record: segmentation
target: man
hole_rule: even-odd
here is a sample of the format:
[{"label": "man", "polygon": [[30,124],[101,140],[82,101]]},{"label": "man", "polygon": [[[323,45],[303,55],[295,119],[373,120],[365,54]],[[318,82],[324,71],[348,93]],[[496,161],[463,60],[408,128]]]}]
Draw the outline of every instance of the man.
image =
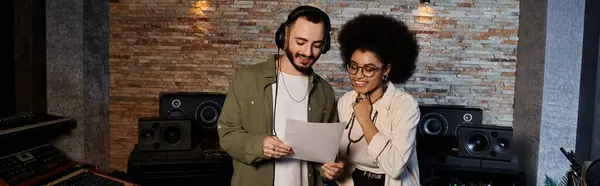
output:
[{"label": "man", "polygon": [[330,38],[330,21],[326,13],[317,8],[310,6],[301,6],[292,11],[287,20],[279,29],[276,34],[276,45],[285,52],[283,56],[270,57],[267,62],[254,65],[240,70],[233,79],[231,84],[220,116],[218,129],[221,147],[233,158],[234,171],[231,185],[238,186],[319,186],[323,185],[323,176],[329,179],[336,177],[343,168],[343,163],[328,163],[321,165],[316,163],[287,158],[294,150],[284,143],[286,122],[288,118],[312,122],[337,122],[337,113],[334,93],[332,87],[322,78],[313,72],[312,66],[322,54],[329,50]]}]

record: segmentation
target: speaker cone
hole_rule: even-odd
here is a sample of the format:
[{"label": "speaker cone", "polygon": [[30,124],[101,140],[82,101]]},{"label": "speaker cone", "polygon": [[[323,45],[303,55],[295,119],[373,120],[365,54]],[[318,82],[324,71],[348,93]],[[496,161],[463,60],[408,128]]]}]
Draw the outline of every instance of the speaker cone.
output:
[{"label": "speaker cone", "polygon": [[481,155],[485,153],[489,147],[490,142],[489,141],[488,137],[484,134],[480,132],[473,132],[467,136],[465,142],[466,150],[470,153],[476,155]]},{"label": "speaker cone", "polygon": [[221,109],[221,106],[217,103],[213,101],[206,101],[199,105],[196,110],[195,117],[197,121],[202,127],[207,128],[214,128],[218,125],[216,123],[219,117]]},{"label": "speaker cone", "polygon": [[170,125],[163,129],[162,134],[163,140],[169,144],[171,145],[175,145],[182,141],[182,132],[181,128],[175,125]]},{"label": "speaker cone", "polygon": [[430,113],[423,117],[423,121],[421,128],[422,133],[433,136],[444,135],[445,131],[447,127],[447,123],[444,117],[439,114],[435,113]]}]

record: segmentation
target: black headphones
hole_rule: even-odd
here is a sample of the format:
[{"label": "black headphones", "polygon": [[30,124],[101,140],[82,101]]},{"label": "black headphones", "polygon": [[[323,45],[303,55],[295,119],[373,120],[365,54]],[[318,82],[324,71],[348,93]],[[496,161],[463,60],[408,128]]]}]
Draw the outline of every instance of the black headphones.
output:
[{"label": "black headphones", "polygon": [[330,37],[331,25],[330,20],[327,14],[318,8],[311,6],[304,5],[306,6],[301,6],[295,9],[289,14],[287,19],[285,23],[282,23],[278,29],[275,34],[275,41],[278,48],[283,49],[285,44],[286,32],[286,27],[300,17],[305,15],[306,13],[311,12],[316,13],[321,16],[324,20],[325,28],[325,35],[324,42],[323,46],[321,50],[321,54],[327,53],[330,49],[330,42],[331,44]]}]

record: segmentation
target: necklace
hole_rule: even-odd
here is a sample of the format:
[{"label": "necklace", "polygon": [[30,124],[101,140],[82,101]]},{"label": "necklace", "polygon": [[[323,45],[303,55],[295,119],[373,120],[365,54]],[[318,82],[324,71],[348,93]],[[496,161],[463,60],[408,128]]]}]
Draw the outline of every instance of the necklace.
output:
[{"label": "necklace", "polygon": [[387,89],[387,88],[388,87],[384,86],[382,92],[382,94],[376,98],[376,99],[372,101],[372,105],[373,104],[380,100],[384,95]]},{"label": "necklace", "polygon": [[[287,85],[286,84],[285,79],[282,74],[281,78],[287,93],[291,99],[297,103],[299,103],[305,100],[308,94],[308,87],[302,99],[301,100],[297,100],[293,97],[288,89]],[[280,62],[278,58],[278,60],[278,65],[281,65],[279,64]],[[280,73],[282,72],[278,72],[278,74]]]},{"label": "necklace", "polygon": [[[348,127],[348,125],[350,125],[350,129],[349,129],[347,137],[349,142],[348,143],[346,150],[346,154],[349,155],[350,153],[350,146],[352,143],[356,143],[360,141],[364,138],[364,132],[357,140],[353,140],[351,137],[352,130],[354,125],[355,117],[355,113],[353,112],[350,120],[346,126],[346,130]],[[379,111],[375,111],[375,113],[372,119],[373,124],[375,124],[377,118],[378,112]]]}]

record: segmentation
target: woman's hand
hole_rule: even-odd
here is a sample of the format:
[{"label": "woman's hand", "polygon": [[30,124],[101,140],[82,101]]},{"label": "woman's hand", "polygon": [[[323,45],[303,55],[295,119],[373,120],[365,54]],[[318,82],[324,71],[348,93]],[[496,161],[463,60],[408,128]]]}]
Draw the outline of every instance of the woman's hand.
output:
[{"label": "woman's hand", "polygon": [[359,122],[366,140],[367,144],[371,144],[370,143],[374,135],[379,132],[374,123],[374,121],[371,121],[372,103],[369,97],[370,96],[363,95],[359,95],[356,100],[353,106],[356,119]]},{"label": "woman's hand", "polygon": [[355,116],[358,121],[358,122],[363,123],[368,120],[368,121],[372,120],[369,118],[371,117],[372,107],[371,101],[369,97],[370,96],[368,96],[364,94],[359,94],[356,99],[354,104],[353,105]]}]

